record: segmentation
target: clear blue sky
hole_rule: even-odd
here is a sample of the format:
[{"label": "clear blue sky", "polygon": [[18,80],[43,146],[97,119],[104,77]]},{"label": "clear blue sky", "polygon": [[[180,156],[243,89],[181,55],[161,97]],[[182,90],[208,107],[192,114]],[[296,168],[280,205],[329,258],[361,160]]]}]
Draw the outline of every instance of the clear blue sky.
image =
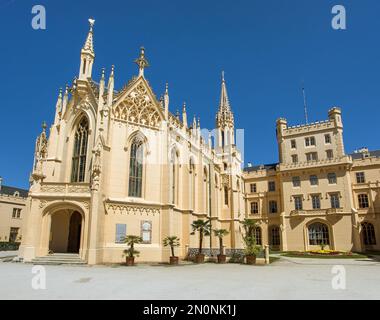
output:
[{"label": "clear blue sky", "polygon": [[[345,127],[345,146],[347,153],[365,145],[371,149],[380,148],[379,133],[380,101],[380,1],[376,0],[264,0],[207,0],[169,0],[119,1],[62,0],[58,1],[0,0],[0,56],[1,76],[0,80],[1,106],[0,131],[1,141],[0,172],[5,184],[26,187],[32,165],[35,139],[41,130],[41,121],[52,122],[58,90],[77,75],[79,67],[79,54],[88,30],[88,17],[95,17],[95,42],[96,58],[93,74],[95,80],[99,79],[101,67],[105,67],[108,76],[111,64],[115,64],[117,90],[138,72],[133,60],[137,57],[140,45],[144,45],[151,66],[145,73],[158,97],[162,92],[167,81],[170,86],[171,111],[175,112],[183,101],[187,102],[189,117],[194,113],[200,116],[202,127],[213,128],[220,90],[220,71],[225,70],[230,99],[235,116],[236,128],[245,128],[245,161],[259,164],[277,161],[277,148],[275,134],[275,122],[278,117],[286,117],[291,125],[304,122],[301,83],[306,82],[310,121],[327,119],[327,109],[336,105],[342,107]],[[331,9],[336,3],[345,5],[347,12],[347,31],[336,31],[331,28]],[[31,7],[36,4],[44,4],[47,12],[47,30],[36,31],[31,28]]]}]

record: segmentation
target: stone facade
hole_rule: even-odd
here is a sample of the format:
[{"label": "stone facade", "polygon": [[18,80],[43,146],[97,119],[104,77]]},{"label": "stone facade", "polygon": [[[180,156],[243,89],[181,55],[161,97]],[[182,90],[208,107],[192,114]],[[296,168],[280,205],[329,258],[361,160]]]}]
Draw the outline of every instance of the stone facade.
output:
[{"label": "stone facade", "polygon": [[22,224],[26,214],[26,204],[28,191],[23,189],[7,186],[2,184],[2,178],[0,178],[0,242],[5,242],[20,243],[22,238]]},{"label": "stone facade", "polygon": [[[143,72],[149,65],[143,47],[136,61],[138,72],[119,92],[114,87],[115,70],[113,66],[106,82],[104,68],[98,83],[92,79],[92,69],[95,59],[93,43],[93,20],[90,20],[90,30],[80,56],[81,60],[78,77],[58,96],[54,121],[48,133],[46,124],[37,140],[28,204],[20,255],[26,261],[55,252],[76,252],[89,264],[122,262],[125,245],[119,240],[126,235],[140,235],[145,241],[136,248],[141,252],[139,261],[167,261],[171,252],[161,244],[165,236],[178,236],[182,242],[176,253],[182,258],[199,245],[197,235],[191,235],[191,222],[201,218],[210,218],[213,228],[227,229],[229,233],[224,242],[228,252],[242,252],[241,221],[245,218],[257,219],[259,226],[257,232],[264,244],[283,250],[306,250],[318,246],[323,241],[332,248],[340,250],[363,250],[361,231],[364,222],[371,222],[377,235],[379,231],[379,202],[380,158],[372,157],[361,158],[345,155],[342,132],[343,128],[340,109],[334,108],[329,111],[329,121],[290,128],[284,118],[277,121],[277,136],[281,161],[277,164],[242,169],[241,155],[235,144],[235,123],[228,96],[224,74],[221,83],[221,95],[216,117],[214,139],[201,133],[200,120],[194,119],[190,125],[187,116],[187,105],[183,105],[182,113],[172,114],[169,110],[169,90],[167,85],[161,98],[157,99]],[[362,193],[368,194],[370,203],[368,208],[359,208],[355,198]],[[211,252],[218,247],[218,239],[211,235],[204,242],[204,248]],[[365,172],[366,182],[355,183],[357,172]],[[311,175],[317,175],[318,185],[307,185]],[[315,222],[320,222],[309,240],[310,228]],[[294,186],[294,177],[299,177],[300,186]],[[379,249],[374,243],[370,248]],[[329,205],[334,201],[334,209]]]}]

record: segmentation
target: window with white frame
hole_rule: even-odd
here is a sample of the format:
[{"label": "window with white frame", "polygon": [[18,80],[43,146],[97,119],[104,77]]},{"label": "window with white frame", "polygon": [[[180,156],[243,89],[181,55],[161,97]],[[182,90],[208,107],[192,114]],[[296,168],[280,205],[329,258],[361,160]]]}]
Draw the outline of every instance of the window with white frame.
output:
[{"label": "window with white frame", "polygon": [[319,209],[321,208],[320,195],[312,195],[311,198],[312,202],[312,206],[314,210]]},{"label": "window with white frame", "polygon": [[316,137],[306,137],[305,140],[305,146],[307,147],[311,146],[315,146],[316,145],[315,138]]},{"label": "window with white frame", "polygon": [[358,184],[361,183],[365,183],[366,179],[365,181],[365,173],[363,172],[357,172],[356,175],[356,181]]},{"label": "window with white frame", "polygon": [[330,193],[330,198],[331,208],[336,209],[340,208],[340,197],[338,193],[332,193],[331,195]]},{"label": "window with white frame", "polygon": [[250,207],[251,205],[251,214],[258,214],[259,212],[259,207],[258,202],[254,201],[255,202],[251,202]]},{"label": "window with white frame", "polygon": [[311,153],[306,153],[306,158],[307,162],[316,161],[318,160],[318,156],[317,152],[309,152]]},{"label": "window with white frame", "polygon": [[328,177],[327,175],[328,180],[328,184],[337,184],[337,178],[335,173],[328,173]]},{"label": "window with white frame", "polygon": [[359,207],[360,209],[364,209],[369,208],[369,202],[368,195],[366,194],[359,194],[358,197],[358,201]]},{"label": "window with white frame", "polygon": [[303,197],[301,196],[294,196],[294,200],[295,210],[302,210],[303,208]]}]

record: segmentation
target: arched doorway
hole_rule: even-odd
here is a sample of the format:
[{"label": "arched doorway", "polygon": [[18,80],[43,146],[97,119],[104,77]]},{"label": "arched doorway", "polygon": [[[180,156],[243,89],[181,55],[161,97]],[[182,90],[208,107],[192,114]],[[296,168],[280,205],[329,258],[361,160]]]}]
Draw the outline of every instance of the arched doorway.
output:
[{"label": "arched doorway", "polygon": [[78,211],[67,209],[69,210],[61,210],[54,213],[51,218],[51,225],[49,247],[49,253],[79,253],[81,243],[82,221],[82,215]]}]

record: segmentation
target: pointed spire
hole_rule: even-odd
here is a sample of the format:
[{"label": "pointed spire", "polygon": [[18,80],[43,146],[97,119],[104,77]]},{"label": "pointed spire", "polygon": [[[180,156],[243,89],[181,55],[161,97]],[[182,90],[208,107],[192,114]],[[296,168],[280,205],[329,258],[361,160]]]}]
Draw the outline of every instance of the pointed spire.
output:
[{"label": "pointed spire", "polygon": [[114,85],[114,65],[111,66],[111,71],[108,82],[107,91],[107,106],[110,107],[111,107],[113,99]]},{"label": "pointed spire", "polygon": [[164,98],[164,107],[165,119],[168,119],[169,115],[169,104],[170,100],[169,98],[168,83],[166,83]]},{"label": "pointed spire", "polygon": [[90,26],[90,28],[84,45],[82,49],[82,53],[87,53],[92,55],[95,56],[93,41],[93,25],[94,27],[95,20],[90,18],[91,19],[88,19]]},{"label": "pointed spire", "polygon": [[221,94],[219,108],[220,111],[231,111],[230,106],[227,91],[226,84],[225,80],[224,71],[222,71],[222,77]]},{"label": "pointed spire", "polygon": [[46,121],[43,121],[42,125],[43,133],[47,132],[46,131],[47,126]]},{"label": "pointed spire", "polygon": [[[64,97],[63,98],[62,108],[61,117],[63,117],[65,113],[68,101],[69,89],[69,88],[68,84],[66,84]],[[74,83],[76,83],[76,79],[74,79]]]},{"label": "pointed spire", "polygon": [[139,76],[144,76],[144,69],[147,67],[149,67],[149,64],[145,57],[145,49],[146,48],[142,47],[140,49],[140,54],[139,58],[135,60],[135,62],[139,67]]},{"label": "pointed spire", "polygon": [[179,121],[180,118],[180,115],[179,110],[177,107],[176,113],[176,117]]},{"label": "pointed spire", "polygon": [[186,129],[188,125],[187,120],[186,102],[183,103],[182,114],[182,119],[184,126],[185,130]]},{"label": "pointed spire", "polygon": [[59,122],[61,118],[62,106],[62,88],[59,89],[59,94],[57,100],[56,106],[56,110],[54,123],[56,126]]},{"label": "pointed spire", "polygon": [[228,97],[226,84],[224,71],[223,70],[221,77],[221,94],[220,98],[219,107],[216,117],[216,126],[217,128],[224,127],[228,127],[233,128],[234,126],[234,118],[233,114],[231,110],[229,99]]}]

